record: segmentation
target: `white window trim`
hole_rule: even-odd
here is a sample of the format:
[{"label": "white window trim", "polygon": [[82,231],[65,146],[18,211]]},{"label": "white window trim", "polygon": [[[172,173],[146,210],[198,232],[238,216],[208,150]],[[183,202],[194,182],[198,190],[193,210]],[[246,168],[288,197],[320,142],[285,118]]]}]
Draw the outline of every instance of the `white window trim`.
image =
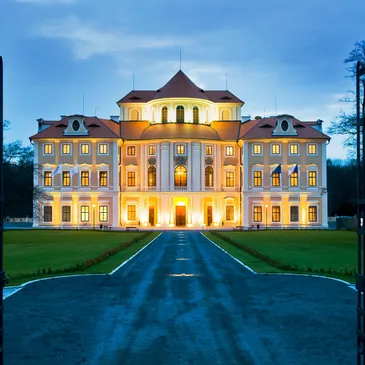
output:
[{"label": "white window trim", "polygon": [[[252,156],[263,156],[263,143],[252,143]],[[260,145],[261,147],[261,153],[257,154],[254,153],[254,146],[256,145]]]},{"label": "white window trim", "polygon": [[52,182],[51,186],[45,186],[44,183],[44,173],[47,172],[51,172],[52,174],[53,169],[48,168],[44,168],[42,171],[42,185],[45,189],[54,188],[54,176],[51,176]]},{"label": "white window trim", "polygon": [[[61,143],[61,155],[64,156],[68,156],[72,155],[72,143]],[[63,153],[63,146],[65,145],[69,145],[70,147],[70,153]]]},{"label": "white window trim", "polygon": [[[319,205],[320,204],[316,203],[307,202],[307,216],[306,218],[308,223],[307,223],[308,225],[317,224],[320,222],[318,221],[319,215]],[[316,216],[317,220],[314,222],[309,221],[309,207],[312,206],[316,206],[317,208],[317,212]]]},{"label": "white window trim", "polygon": [[[98,202],[97,207],[97,221],[99,224],[103,224],[110,223],[110,203],[108,202]],[[100,221],[100,207],[102,206],[107,206],[107,220],[105,221]]]},{"label": "white window trim", "polygon": [[[93,215],[91,204],[90,202],[84,202],[86,203],[80,202],[79,203],[78,211],[79,213],[79,223],[80,225],[85,224],[83,225],[89,224],[93,224],[92,219],[92,213]],[[81,220],[82,214],[81,208],[82,206],[86,206],[90,209],[88,209],[89,220],[87,221],[83,221]]]},{"label": "white window trim", "polygon": [[[73,209],[72,202],[61,202],[61,212],[60,217],[62,225],[63,224],[72,224],[72,217]],[[69,206],[70,208],[70,220],[69,222],[63,221],[63,215],[62,208],[65,206]]]},{"label": "white window trim", "polygon": [[[224,171],[224,185],[222,185],[226,188],[231,188],[231,189],[236,187],[236,179],[235,172],[234,168],[225,168]],[[233,174],[233,186],[227,186],[227,179],[226,174],[232,172]]]},{"label": "white window trim", "polygon": [[[80,157],[81,156],[90,156],[91,154],[91,143],[87,143],[84,142],[80,143],[79,150]],[[83,153],[82,152],[82,145],[89,145],[88,152],[87,154]]]},{"label": "white window trim", "polygon": [[270,188],[277,189],[282,189],[282,183],[283,167],[281,173],[279,174],[280,184],[279,186],[273,186],[272,183],[272,175],[273,171],[277,168],[278,164],[273,165],[275,166],[270,166],[270,177],[269,175],[270,181]]},{"label": "white window trim", "polygon": [[[128,203],[127,201],[126,206],[126,221],[129,222],[137,222],[138,220],[138,207],[137,209],[138,205],[135,203]],[[128,206],[135,206],[136,218],[133,220],[128,219]]]},{"label": "white window trim", "polygon": [[[176,143],[175,148],[175,155],[178,156],[186,156],[187,154],[187,144],[185,143]],[[182,154],[178,154],[178,146],[180,146],[183,145],[184,147],[184,153]]]},{"label": "white window trim", "polygon": [[[263,189],[263,183],[264,175],[263,166],[255,166],[253,167],[252,168],[252,181],[251,179],[252,185],[252,189],[259,190]],[[255,186],[254,183],[254,172],[257,171],[261,171],[261,185],[259,186]]]},{"label": "white window trim", "polygon": [[[45,156],[54,156],[55,148],[55,144],[51,142],[44,142],[42,145],[42,155]],[[51,145],[52,147],[52,153],[50,154],[46,154],[45,151],[45,145]]]},{"label": "white window trim", "polygon": [[63,172],[71,172],[72,166],[67,165],[63,165],[62,168],[62,170],[60,174],[60,187],[64,190],[72,189],[72,177],[73,177],[70,173],[70,185],[68,186],[64,186],[63,183]]},{"label": "white window trim", "polygon": [[[281,202],[271,202],[270,205],[270,224],[281,224],[282,222],[282,206]],[[278,206],[280,207],[280,220],[274,222],[272,218],[273,218],[273,211],[272,213],[273,207],[274,207]]]},{"label": "white window trim", "polygon": [[[91,167],[79,167],[79,171],[78,175],[79,179],[79,188],[84,189],[90,189],[91,187]],[[82,178],[81,176],[82,174],[80,173],[84,171],[88,171],[89,173],[89,185],[87,186],[82,186],[81,183]]]},{"label": "white window trim", "polygon": [[[306,146],[307,154],[308,157],[313,156],[318,156],[318,153],[319,147],[318,143],[312,142],[308,142]],[[316,145],[316,153],[314,154],[310,154],[309,151],[309,145]]]},{"label": "white window trim", "polygon": [[[252,223],[254,224],[259,223],[263,223],[264,221],[263,217],[264,217],[265,212],[263,204],[254,204],[251,206],[252,212]],[[255,221],[254,218],[254,208],[257,207],[261,207],[262,212],[261,217],[262,218],[261,221]]]},{"label": "white window trim", "polygon": [[[156,156],[157,152],[157,148],[156,144],[148,144],[147,148],[148,154],[148,156]],[[150,146],[154,146],[155,148],[155,152],[154,154],[150,154],[149,152]]]},{"label": "white window trim", "polygon": [[[126,148],[126,156],[129,157],[136,157],[137,155],[137,146],[133,144],[129,145],[127,145]],[[135,147],[135,154],[133,155],[129,155],[128,152],[128,147]]]},{"label": "white window trim", "polygon": [[[288,216],[289,224],[296,225],[297,227],[300,222],[300,203],[298,202],[289,202]],[[292,206],[298,207],[298,221],[294,222],[291,221],[291,213],[290,211]]]},{"label": "white window trim", "polygon": [[[299,156],[300,154],[300,143],[289,143],[288,146],[288,155],[291,156]],[[296,154],[292,154],[290,151],[290,149],[292,145],[297,145],[298,147],[298,153]]]},{"label": "white window trim", "polygon": [[[103,189],[108,189],[110,185],[110,177],[109,168],[101,167],[102,168],[98,168],[97,175],[97,184],[98,188]],[[101,186],[100,183],[100,172],[106,172],[107,174],[107,185],[105,186]]]},{"label": "white window trim", "polygon": [[[211,144],[206,144],[204,147],[204,155],[207,156],[213,156],[213,145]],[[206,148],[210,146],[212,150],[212,153],[211,154],[207,154],[206,152]]]},{"label": "white window trim", "polygon": [[[224,153],[225,157],[235,157],[236,152],[235,150],[235,146],[233,145],[225,145],[224,148]],[[233,154],[231,155],[227,155],[227,149],[228,147],[232,147],[233,149]]]},{"label": "white window trim", "polygon": [[[235,220],[236,208],[234,203],[227,203],[226,205],[225,203],[224,214],[224,219],[225,217],[224,221],[227,222],[235,222]],[[232,206],[233,208],[233,218],[232,220],[228,220],[227,217],[227,212],[226,210],[228,206]]]},{"label": "white window trim", "polygon": [[[132,189],[130,190],[136,189],[139,187],[138,180],[138,170],[136,166],[132,165],[128,166],[126,166],[125,180],[125,184],[124,185],[126,189]],[[135,185],[133,186],[128,186],[128,172],[134,172],[135,174]]]},{"label": "white window trim", "polygon": [[[307,169],[307,177],[306,181],[307,189],[313,189],[317,190],[319,187],[319,171],[318,166],[309,166]],[[316,171],[316,183],[318,183],[314,186],[310,186],[309,183],[309,172],[311,171]]]},{"label": "white window trim", "polygon": [[[42,220],[43,224],[50,224],[48,225],[54,224],[54,213],[55,215],[54,208],[54,202],[48,202],[43,204],[42,205]],[[52,208],[52,218],[51,222],[45,222],[44,219],[44,207],[46,206],[51,206]]]},{"label": "white window trim", "polygon": [[[98,143],[97,148],[97,152],[98,156],[109,156],[109,153],[110,147],[108,143],[106,143],[100,142],[102,143]],[[102,145],[106,145],[107,147],[106,146],[107,150],[107,153],[103,154],[105,153],[100,153],[100,146]]]},{"label": "white window trim", "polygon": [[[281,156],[282,154],[282,144],[280,143],[274,142],[276,143],[270,143],[270,156]],[[273,154],[272,151],[273,145],[279,145],[280,152],[278,153],[280,154]]]},{"label": "white window trim", "polygon": [[288,168],[288,189],[291,191],[297,191],[300,187],[300,180],[301,174],[300,170],[300,166],[298,163],[298,185],[296,186],[292,186],[290,183],[290,173],[291,169],[296,165],[294,164],[292,164],[287,166]]}]

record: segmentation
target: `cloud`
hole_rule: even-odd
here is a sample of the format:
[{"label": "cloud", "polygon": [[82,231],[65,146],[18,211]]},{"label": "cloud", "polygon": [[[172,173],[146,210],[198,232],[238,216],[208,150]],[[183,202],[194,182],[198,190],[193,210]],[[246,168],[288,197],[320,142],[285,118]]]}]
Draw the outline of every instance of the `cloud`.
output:
[{"label": "cloud", "polygon": [[32,4],[44,4],[48,5],[61,4],[66,4],[73,3],[78,1],[80,0],[17,0],[15,1],[19,3]]},{"label": "cloud", "polygon": [[96,29],[82,21],[74,17],[69,17],[64,19],[43,25],[40,30],[40,34],[45,37],[63,39],[69,41],[76,59],[86,59],[99,54],[105,54],[122,53],[140,49],[161,49],[184,45],[193,42],[187,39],[183,39],[159,36],[149,36],[130,34],[122,30],[106,31]]}]

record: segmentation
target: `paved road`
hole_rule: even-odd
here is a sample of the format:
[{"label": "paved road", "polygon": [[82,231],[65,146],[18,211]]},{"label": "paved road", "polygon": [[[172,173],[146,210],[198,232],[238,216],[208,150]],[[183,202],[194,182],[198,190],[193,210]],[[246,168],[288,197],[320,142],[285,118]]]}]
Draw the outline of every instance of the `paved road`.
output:
[{"label": "paved road", "polygon": [[200,364],[219,365],[248,364],[269,365],[273,364],[350,365],[355,364],[355,292],[342,283],[315,278],[288,276],[275,276],[253,275],[208,241],[198,232],[166,232],[139,255],[112,276],[96,276],[49,280],[29,285],[5,301],[5,357],[7,365],[57,365],[61,364],[136,365],[175,365]]}]

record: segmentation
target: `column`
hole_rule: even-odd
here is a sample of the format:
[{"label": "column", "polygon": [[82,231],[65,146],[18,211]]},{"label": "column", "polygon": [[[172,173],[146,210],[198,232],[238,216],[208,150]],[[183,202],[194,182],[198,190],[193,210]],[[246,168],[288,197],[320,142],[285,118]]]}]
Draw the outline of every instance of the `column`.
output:
[{"label": "column", "polygon": [[[187,191],[191,191],[192,189],[192,175],[194,163],[196,161],[193,161],[192,156],[192,146],[193,142],[189,142],[187,148],[188,148],[187,153]],[[195,174],[194,176],[194,182],[195,180]],[[194,187],[193,190],[195,190]]]},{"label": "column", "polygon": [[169,191],[168,183],[169,185],[169,178],[168,180],[169,172],[169,143],[167,142],[162,142],[161,145],[161,162],[160,166],[161,182],[161,190],[165,192]]},{"label": "column", "polygon": [[161,191],[161,171],[161,167],[160,150],[160,143],[157,143],[156,148],[156,191]]},{"label": "column", "polygon": [[[119,225],[119,213],[118,198],[118,194],[120,193],[114,193],[113,198],[113,208],[112,223],[112,227],[118,227]],[[112,212],[108,212],[109,215]]]},{"label": "column", "polygon": [[[204,157],[205,157],[204,153],[204,149],[202,148],[201,147],[199,170],[200,168],[200,183],[199,185],[200,191],[205,191],[205,162]],[[202,146],[203,148],[204,144],[202,144]],[[198,175],[196,176],[199,176],[199,172]]]},{"label": "column", "polygon": [[[196,192],[200,191],[201,183],[201,177],[204,171],[204,164],[201,165],[201,143],[199,142],[193,142],[192,145],[192,156],[191,161],[192,167],[192,171],[194,178],[192,182],[192,190]],[[204,184],[203,183],[204,179],[202,182],[202,186]]]},{"label": "column", "polygon": [[[244,227],[248,227],[249,225],[249,210],[250,208],[248,202],[248,196],[246,195],[244,195],[243,204],[243,210],[242,208],[243,216],[243,223]],[[268,210],[270,208],[269,206]]]},{"label": "column", "polygon": [[170,186],[170,191],[174,191],[174,166],[175,168],[174,159],[174,145],[172,142],[170,145],[170,156],[168,166],[170,166],[170,172],[169,176]]},{"label": "column", "polygon": [[138,170],[139,186],[139,190],[141,191],[145,191],[145,173],[146,167],[144,149],[145,145],[139,145],[139,159],[137,159],[138,166]]}]

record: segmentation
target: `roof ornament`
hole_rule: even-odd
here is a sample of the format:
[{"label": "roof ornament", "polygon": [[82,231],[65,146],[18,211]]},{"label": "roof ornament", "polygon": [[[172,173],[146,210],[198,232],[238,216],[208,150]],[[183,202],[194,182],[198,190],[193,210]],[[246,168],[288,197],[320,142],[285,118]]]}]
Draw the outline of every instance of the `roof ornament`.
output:
[{"label": "roof ornament", "polygon": [[182,67],[181,65],[182,61],[181,58],[182,60],[182,52],[180,48],[180,66],[179,70],[181,71]]}]

